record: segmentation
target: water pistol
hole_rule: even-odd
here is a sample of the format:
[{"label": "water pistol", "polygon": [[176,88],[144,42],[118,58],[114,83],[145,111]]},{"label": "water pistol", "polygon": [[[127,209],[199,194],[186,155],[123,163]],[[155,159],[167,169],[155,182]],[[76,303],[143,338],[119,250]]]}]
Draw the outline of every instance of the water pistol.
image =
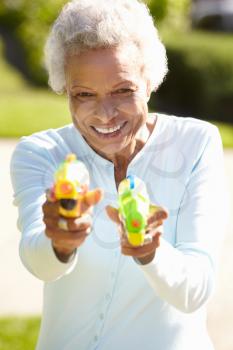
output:
[{"label": "water pistol", "polygon": [[92,196],[94,192],[89,192],[88,189],[90,180],[88,171],[84,163],[77,159],[75,154],[68,154],[65,160],[61,162],[57,170],[54,175],[54,184],[50,192],[51,198],[60,201],[59,213],[65,217],[77,217],[81,216],[81,205],[86,196]]},{"label": "water pistol", "polygon": [[150,213],[156,210],[156,206],[150,204],[149,196],[145,184],[142,180],[137,177],[133,175],[129,175],[129,176],[120,182],[118,189],[118,196],[119,214],[123,220],[129,243],[130,242],[133,246],[138,246],[143,245],[145,238],[146,231],[147,225],[147,219]]}]

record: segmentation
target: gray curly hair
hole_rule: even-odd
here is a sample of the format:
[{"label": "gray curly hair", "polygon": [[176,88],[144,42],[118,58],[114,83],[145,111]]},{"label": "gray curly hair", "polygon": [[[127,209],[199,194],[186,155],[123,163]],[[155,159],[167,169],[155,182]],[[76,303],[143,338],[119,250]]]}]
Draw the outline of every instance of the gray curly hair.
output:
[{"label": "gray curly hair", "polygon": [[50,33],[45,46],[45,63],[49,76],[49,85],[57,94],[65,92],[65,59],[67,54],[72,52],[78,54],[86,50],[112,47],[125,44],[134,44],[138,49],[142,60],[144,64],[144,71],[145,77],[150,81],[151,90],[156,90],[162,82],[168,71],[167,64],[166,50],[160,39],[147,6],[139,0],[97,0],[73,0],[65,5],[53,26]]}]

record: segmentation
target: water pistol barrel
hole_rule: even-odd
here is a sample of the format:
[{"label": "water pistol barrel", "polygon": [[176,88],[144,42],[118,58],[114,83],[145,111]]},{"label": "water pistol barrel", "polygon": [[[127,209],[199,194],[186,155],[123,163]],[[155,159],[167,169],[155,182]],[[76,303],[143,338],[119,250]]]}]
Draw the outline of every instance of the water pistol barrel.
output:
[{"label": "water pistol barrel", "polygon": [[125,179],[120,182],[118,189],[118,196],[119,212],[124,221],[125,227],[127,234],[128,239],[131,244],[135,246],[141,246],[144,242],[147,223],[147,219],[149,215],[150,205],[149,197],[147,191],[145,183],[140,179],[134,175],[130,175]]}]

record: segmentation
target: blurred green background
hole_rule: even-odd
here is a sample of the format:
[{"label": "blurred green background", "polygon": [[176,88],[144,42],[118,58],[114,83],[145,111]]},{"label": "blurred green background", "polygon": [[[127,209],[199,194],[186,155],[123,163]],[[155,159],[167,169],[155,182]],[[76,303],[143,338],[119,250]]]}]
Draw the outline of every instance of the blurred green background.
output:
[{"label": "blurred green background", "polygon": [[[161,36],[167,49],[169,68],[169,73],[165,81],[157,93],[152,95],[149,105],[150,109],[171,114],[195,117],[213,122],[218,126],[223,140],[224,147],[233,147],[233,33],[225,32],[207,31],[191,28],[191,0],[148,0],[147,3],[150,8]],[[0,137],[18,137],[49,128],[55,128],[70,122],[69,112],[65,96],[57,96],[47,88],[47,77],[43,64],[43,46],[51,24],[57,16],[62,5],[68,1],[61,0],[1,0],[0,7]],[[0,350],[27,350],[34,348],[39,328],[40,318],[17,318],[12,317],[0,319]]]},{"label": "blurred green background", "polygon": [[[192,30],[190,21],[191,0],[147,0],[163,41],[166,45],[169,65],[169,74],[158,92],[153,93],[149,105],[150,109],[171,114],[194,117],[214,122],[220,129],[225,147],[233,147],[233,133],[232,129],[233,119],[233,33]],[[37,0],[36,2],[28,0],[2,0],[0,4],[0,100],[1,104],[0,121],[0,137],[17,137],[48,128],[60,126],[70,121],[68,107],[64,96],[57,96],[48,90],[47,83],[47,77],[43,63],[43,49],[45,40],[52,23],[58,14],[61,7],[67,1],[61,0]]]}]

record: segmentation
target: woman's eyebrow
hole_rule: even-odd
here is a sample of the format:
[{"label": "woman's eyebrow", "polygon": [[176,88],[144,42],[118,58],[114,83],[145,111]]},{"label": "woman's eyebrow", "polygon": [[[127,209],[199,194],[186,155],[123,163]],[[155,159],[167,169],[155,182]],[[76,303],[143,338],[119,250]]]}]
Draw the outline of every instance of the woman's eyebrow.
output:
[{"label": "woman's eyebrow", "polygon": [[[125,84],[137,86],[138,85],[134,82],[130,80],[126,80],[122,81],[117,83],[118,84],[113,85],[113,88],[117,88],[117,87]],[[71,86],[71,90],[75,89],[76,88],[80,88],[89,90],[93,90],[92,88],[82,85],[78,85],[77,83],[73,83],[75,84]]]},{"label": "woman's eyebrow", "polygon": [[114,85],[113,87],[117,87],[121,85],[126,84],[136,85],[136,83],[130,80],[126,80],[122,81]]},{"label": "woman's eyebrow", "polygon": [[92,90],[91,88],[86,86],[80,85],[79,85],[75,83],[75,84],[71,86],[71,90],[75,88],[81,88],[85,89]]}]

